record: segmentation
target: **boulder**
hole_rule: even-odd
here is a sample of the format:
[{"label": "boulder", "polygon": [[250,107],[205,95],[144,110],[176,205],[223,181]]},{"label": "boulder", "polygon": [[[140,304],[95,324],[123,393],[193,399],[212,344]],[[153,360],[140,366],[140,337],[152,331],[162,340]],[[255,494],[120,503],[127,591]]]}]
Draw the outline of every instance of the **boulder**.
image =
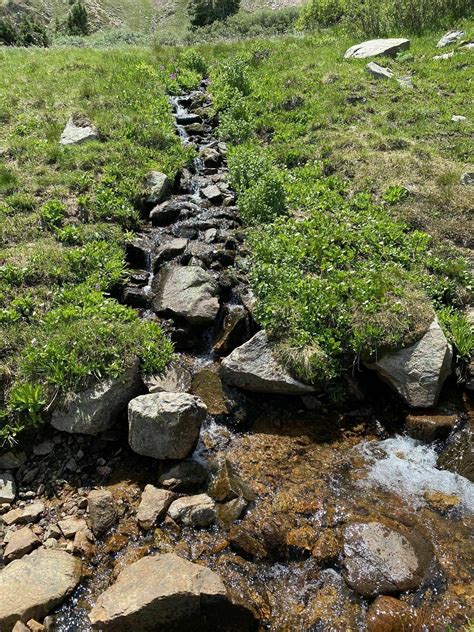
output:
[{"label": "boulder", "polygon": [[89,615],[93,628],[106,632],[182,632],[203,632],[211,630],[218,632],[244,632],[257,629],[257,624],[252,614],[242,607],[232,603],[228,596],[223,582],[217,574],[204,566],[192,563],[173,554],[164,554],[144,558],[130,565],[123,570],[115,583],[99,596],[97,603]]},{"label": "boulder", "polygon": [[154,301],[154,308],[157,313],[163,313],[170,312],[187,320],[190,324],[198,326],[209,325],[214,321],[219,310],[218,285],[211,275],[200,267],[194,266],[163,268],[153,282],[153,288],[156,294]]},{"label": "boulder", "polygon": [[13,562],[0,572],[0,630],[9,630],[19,620],[26,622],[32,618],[41,620],[73,590],[80,580],[81,576],[81,562],[64,551],[52,550],[41,548],[19,560]]},{"label": "boulder", "polygon": [[241,517],[247,506],[245,499],[240,497],[218,505],[217,510],[218,521],[224,528],[228,529],[230,525]]},{"label": "boulder", "polygon": [[212,204],[217,204],[222,201],[223,195],[221,191],[217,185],[210,185],[201,190],[202,195],[209,200]]},{"label": "boulder", "polygon": [[177,499],[169,507],[168,512],[172,519],[187,526],[200,527],[207,527],[214,523],[216,519],[216,507],[214,501],[206,494],[200,494],[193,496],[188,496]]},{"label": "boulder", "polygon": [[345,578],[348,585],[363,596],[370,597],[383,593],[392,593],[415,589],[421,584],[428,566],[432,559],[432,550],[428,543],[416,533],[408,531],[400,525],[399,530],[378,522],[354,523],[347,525],[344,532],[344,564],[346,573]]},{"label": "boulder", "polygon": [[145,204],[154,206],[163,201],[171,190],[171,183],[166,175],[157,171],[151,171],[146,177],[144,181],[143,192],[143,197]]},{"label": "boulder", "polygon": [[16,492],[16,488],[15,481],[13,475],[7,472],[3,472],[5,473],[0,473],[0,506],[3,504],[11,504],[15,500]]},{"label": "boulder", "polygon": [[141,501],[137,511],[137,520],[142,528],[146,529],[150,529],[159,521],[163,519],[169,506],[176,496],[170,491],[159,489],[149,484],[145,488],[142,494]]},{"label": "boulder", "polygon": [[379,56],[394,56],[399,52],[408,49],[410,46],[410,42],[408,39],[400,38],[392,38],[390,39],[376,39],[367,41],[353,46],[346,51],[344,55],[344,59],[353,58],[365,58]]},{"label": "boulder", "polygon": [[177,220],[181,213],[181,209],[179,205],[173,202],[166,201],[152,208],[150,215],[150,220],[153,226],[168,226]]},{"label": "boulder", "polygon": [[62,533],[66,539],[73,539],[77,533],[81,531],[85,531],[88,529],[86,521],[82,518],[78,518],[71,516],[57,522]]},{"label": "boulder", "polygon": [[243,389],[256,392],[293,395],[299,395],[314,392],[314,387],[302,383],[294,379],[290,374],[280,363],[275,356],[271,346],[264,331],[260,331],[243,345],[237,348],[228,356],[222,362],[220,370],[221,376],[224,382]]},{"label": "boulder", "polygon": [[428,408],[435,405],[444,382],[451,373],[452,349],[445,336],[436,318],[423,337],[415,344],[395,352],[389,352],[383,355],[374,363],[366,365],[370,368],[374,369],[381,378],[392,386],[410,407]]},{"label": "boulder", "polygon": [[460,183],[465,186],[474,186],[474,172],[466,172],[462,174],[460,179]]},{"label": "boulder", "polygon": [[186,493],[193,492],[204,486],[208,479],[208,472],[202,465],[195,461],[187,460],[180,463],[164,471],[159,478],[159,484],[170,490],[182,493]]},{"label": "boulder", "polygon": [[173,259],[184,253],[188,243],[188,239],[179,238],[175,238],[164,242],[157,247],[153,263],[155,271],[164,263]]},{"label": "boulder", "polygon": [[129,401],[143,390],[139,374],[139,364],[137,359],[119,378],[107,378],[87,390],[69,395],[66,399],[53,413],[51,423],[56,429],[71,433],[78,433],[90,435],[96,435],[112,427],[117,420],[117,416],[125,409]]},{"label": "boulder", "polygon": [[4,551],[4,556],[5,560],[9,561],[20,558],[24,555],[31,552],[34,548],[38,547],[41,543],[37,536],[33,533],[29,527],[23,527],[17,531],[13,532]]},{"label": "boulder", "polygon": [[97,130],[88,120],[75,120],[72,116],[67,122],[60,139],[60,144],[65,146],[68,145],[77,145],[88,141],[97,140],[100,138]]},{"label": "boulder", "polygon": [[129,425],[129,442],[131,447],[136,453],[158,459],[179,459],[187,457],[194,449],[198,441],[201,424],[205,417],[207,410],[205,405],[198,397],[185,393],[169,393],[164,392],[145,395],[136,398],[130,402],[128,411]]},{"label": "boulder", "polygon": [[116,522],[118,517],[115,502],[111,493],[105,490],[92,490],[87,497],[88,502],[89,516],[91,528],[95,535],[99,535],[109,530]]},{"label": "boulder", "polygon": [[464,31],[458,31],[454,30],[447,33],[439,40],[437,44],[437,48],[441,48],[445,47],[454,43],[460,39],[465,35]]},{"label": "boulder", "polygon": [[374,62],[369,62],[366,67],[367,71],[373,76],[377,79],[389,79],[393,78],[393,73],[390,69],[383,67],[379,65]]}]

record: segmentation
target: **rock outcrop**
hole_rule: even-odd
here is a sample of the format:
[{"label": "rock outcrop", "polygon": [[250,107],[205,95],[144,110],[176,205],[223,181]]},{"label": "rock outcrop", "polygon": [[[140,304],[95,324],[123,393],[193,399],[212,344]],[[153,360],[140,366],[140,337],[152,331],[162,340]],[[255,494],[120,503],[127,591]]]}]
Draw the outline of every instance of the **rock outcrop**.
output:
[{"label": "rock outcrop", "polygon": [[408,39],[400,38],[392,38],[390,39],[377,39],[366,41],[351,47],[344,53],[344,58],[365,58],[377,56],[394,56],[399,52],[408,49],[410,46],[410,42]]},{"label": "rock outcrop", "polygon": [[391,593],[414,589],[421,584],[429,563],[432,558],[432,552],[428,543],[416,533],[409,532],[402,528],[399,530],[378,522],[349,524],[345,529],[344,536],[344,564],[346,572],[346,582],[356,591],[364,596],[369,597],[384,593]]},{"label": "rock outcrop", "polygon": [[131,399],[143,391],[138,369],[138,361],[136,361],[118,378],[109,378],[101,381],[89,389],[69,396],[53,413],[51,423],[56,429],[67,432],[92,435],[96,435],[112,427],[117,420],[117,416],[124,410]]},{"label": "rock outcrop", "polygon": [[264,331],[260,331],[247,342],[236,349],[222,361],[220,371],[223,381],[234,386],[251,391],[263,393],[298,395],[314,392],[314,387],[302,383],[294,379],[284,367],[280,364],[275,355]]},{"label": "rock outcrop", "polygon": [[52,550],[41,548],[19,560],[13,562],[0,572],[0,630],[10,630],[18,619],[25,622],[33,618],[41,620],[73,590],[81,578],[81,562],[64,551]]},{"label": "rock outcrop", "polygon": [[201,424],[205,417],[207,410],[205,405],[198,397],[185,393],[171,393],[164,392],[145,395],[136,398],[129,403],[128,413],[129,425],[129,442],[132,449],[139,454],[159,459],[181,459],[187,457],[194,449],[198,441]]},{"label": "rock outcrop", "polygon": [[148,632],[178,632],[184,630],[188,632],[203,632],[211,630],[218,632],[244,632],[257,629],[255,619],[249,611],[232,603],[219,576],[208,568],[187,561],[173,554],[164,554],[145,558],[125,568],[119,576],[117,582],[105,591],[99,598],[89,617],[94,628],[107,632],[129,632],[133,631]]},{"label": "rock outcrop", "polygon": [[369,368],[374,369],[380,377],[394,388],[410,407],[428,408],[435,405],[444,382],[451,372],[452,350],[436,318],[423,337],[415,344],[398,351],[386,353],[374,363],[368,364]]}]

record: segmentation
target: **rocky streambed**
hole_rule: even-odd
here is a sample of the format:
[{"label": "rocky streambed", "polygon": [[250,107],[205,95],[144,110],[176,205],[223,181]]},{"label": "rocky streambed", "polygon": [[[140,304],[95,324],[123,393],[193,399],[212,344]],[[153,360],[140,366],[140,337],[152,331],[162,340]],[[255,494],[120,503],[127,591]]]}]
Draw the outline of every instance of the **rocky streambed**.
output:
[{"label": "rocky streambed", "polygon": [[0,571],[0,631],[43,630],[82,632],[92,630],[244,630],[299,631],[462,630],[472,617],[472,513],[474,509],[471,441],[472,413],[468,397],[448,384],[436,409],[412,412],[370,373],[349,384],[346,408],[339,410],[317,398],[312,389],[294,379],[278,362],[267,339],[252,320],[252,298],[245,279],[245,249],[239,214],[227,179],[226,146],[216,140],[205,83],[197,92],[171,99],[179,135],[195,147],[197,157],[173,184],[158,172],[150,174],[143,199],[144,229],[126,248],[132,274],[120,300],[140,310],[142,318],[156,319],[169,331],[178,355],[166,374],[141,381],[136,365],[118,380],[108,380],[58,407],[42,441],[0,456],[0,544],[4,569]]}]

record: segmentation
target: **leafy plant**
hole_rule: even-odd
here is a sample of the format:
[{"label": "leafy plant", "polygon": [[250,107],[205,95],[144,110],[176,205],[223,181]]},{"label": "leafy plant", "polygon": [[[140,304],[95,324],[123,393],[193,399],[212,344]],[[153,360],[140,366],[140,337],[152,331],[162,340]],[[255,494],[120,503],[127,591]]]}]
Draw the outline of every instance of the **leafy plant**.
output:
[{"label": "leafy plant", "polygon": [[41,411],[45,404],[45,395],[42,386],[38,384],[24,383],[20,383],[11,389],[8,399],[8,405],[10,410],[15,413],[23,414],[27,414],[29,418],[34,425],[38,425],[41,421]]},{"label": "leafy plant", "polygon": [[64,219],[66,209],[64,204],[58,200],[54,199],[45,203],[42,207],[40,211],[40,215],[41,219],[44,224],[49,230],[53,230],[58,228],[61,226]]},{"label": "leafy plant", "polygon": [[448,307],[438,311],[438,316],[449,341],[453,344],[460,360],[467,363],[469,362],[474,352],[474,325],[465,314],[450,307]]},{"label": "leafy plant", "polygon": [[383,196],[384,201],[391,205],[396,204],[404,200],[410,194],[406,187],[400,186],[390,186],[385,192]]}]

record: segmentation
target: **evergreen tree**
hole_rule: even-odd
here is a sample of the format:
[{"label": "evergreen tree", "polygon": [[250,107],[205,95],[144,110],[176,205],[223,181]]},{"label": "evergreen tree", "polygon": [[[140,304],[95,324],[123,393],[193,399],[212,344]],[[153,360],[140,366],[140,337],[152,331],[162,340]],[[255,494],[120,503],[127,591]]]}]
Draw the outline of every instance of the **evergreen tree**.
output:
[{"label": "evergreen tree", "polygon": [[82,2],[77,2],[72,5],[67,21],[67,30],[70,35],[87,35],[89,31],[88,17],[88,13],[86,8]]},{"label": "evergreen tree", "polygon": [[240,0],[189,0],[188,7],[188,11],[192,27],[195,28],[213,23],[217,20],[224,20],[228,17],[238,12],[240,5]]},{"label": "evergreen tree", "polygon": [[0,19],[0,44],[9,46],[13,46],[17,43],[18,33],[16,25],[10,17],[7,16]]}]

